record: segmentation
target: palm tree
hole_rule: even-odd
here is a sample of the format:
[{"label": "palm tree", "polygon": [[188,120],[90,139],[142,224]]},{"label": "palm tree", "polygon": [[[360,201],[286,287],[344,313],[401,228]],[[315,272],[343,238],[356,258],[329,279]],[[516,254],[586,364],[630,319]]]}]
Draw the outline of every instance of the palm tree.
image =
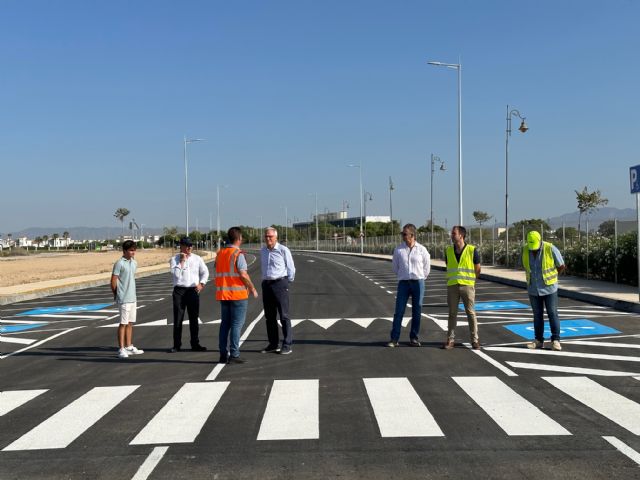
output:
[{"label": "palm tree", "polygon": [[52,237],[54,241],[54,245],[56,245],[57,249],[58,251],[59,249],[59,244],[57,243],[57,239],[58,239],[60,235],[58,233],[54,233],[52,236]]},{"label": "palm tree", "polygon": [[114,215],[117,219],[121,221],[122,227],[122,239],[124,239],[124,220],[130,213],[130,212],[127,208],[121,207],[116,210],[115,214]]},{"label": "palm tree", "polygon": [[68,250],[68,245],[69,233],[68,231],[64,231],[63,234],[63,238],[65,241],[65,250]]},{"label": "palm tree", "polygon": [[42,237],[38,236],[34,238],[34,242],[35,240],[36,252],[39,246],[42,241]]},{"label": "palm tree", "polygon": [[50,250],[48,242],[49,237],[47,236],[49,235],[43,235],[42,240],[44,242],[47,244],[47,248]]}]

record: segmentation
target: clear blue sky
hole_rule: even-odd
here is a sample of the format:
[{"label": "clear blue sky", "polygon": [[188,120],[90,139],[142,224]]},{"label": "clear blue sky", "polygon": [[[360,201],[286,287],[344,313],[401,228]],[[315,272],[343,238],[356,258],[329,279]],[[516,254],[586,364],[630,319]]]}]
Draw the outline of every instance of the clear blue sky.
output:
[{"label": "clear blue sky", "polygon": [[636,200],[629,193],[628,168],[640,163],[640,34],[640,2],[632,0],[586,1],[346,1],[61,1],[3,0],[0,6],[0,152],[2,179],[1,233],[9,233],[28,227],[118,226],[113,214],[118,207],[127,207],[139,223],[155,227],[184,224],[183,135],[208,139],[189,147],[190,195],[190,226],[208,230],[210,215],[216,224],[216,184],[222,184],[222,225],[283,223],[286,205],[290,218],[310,219],[318,192],[319,210],[337,211],[348,200],[351,215],[359,214],[358,171],[345,165],[362,162],[365,189],[373,195],[367,214],[389,215],[388,176],[394,181],[393,213],[404,222],[424,224],[429,216],[429,156],[434,152],[447,163],[447,172],[435,174],[434,216],[438,225],[457,221],[457,89],[456,71],[427,65],[427,59],[462,64],[464,222],[471,223],[473,210],[483,210],[504,222],[504,201],[506,104],[512,105],[528,118],[529,133],[519,134],[515,119],[510,144],[510,220],[551,217],[576,210],[575,189],[599,189],[615,208],[634,208]]}]

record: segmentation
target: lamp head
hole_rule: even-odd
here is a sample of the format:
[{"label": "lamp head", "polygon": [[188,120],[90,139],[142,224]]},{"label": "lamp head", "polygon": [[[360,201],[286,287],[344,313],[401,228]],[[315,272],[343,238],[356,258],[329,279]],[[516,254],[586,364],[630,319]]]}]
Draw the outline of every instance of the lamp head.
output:
[{"label": "lamp head", "polygon": [[530,128],[526,125],[525,119],[523,119],[520,126],[518,130],[523,133],[528,132],[526,131]]},{"label": "lamp head", "polygon": [[441,171],[446,171],[446,167],[444,162],[442,162],[440,168]]}]

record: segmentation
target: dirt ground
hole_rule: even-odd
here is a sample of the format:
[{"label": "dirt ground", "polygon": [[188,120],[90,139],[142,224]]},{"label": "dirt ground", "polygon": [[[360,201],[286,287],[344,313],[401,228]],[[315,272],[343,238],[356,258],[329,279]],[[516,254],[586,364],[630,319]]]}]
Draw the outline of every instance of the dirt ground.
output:
[{"label": "dirt ground", "polygon": [[[0,258],[0,287],[19,285],[30,283],[92,274],[107,273],[111,272],[115,261],[122,256],[122,251],[72,253],[51,251],[47,253],[26,256],[6,257]],[[139,268],[153,265],[166,264],[168,269],[168,264],[173,251],[169,249],[138,249],[135,256]]]}]

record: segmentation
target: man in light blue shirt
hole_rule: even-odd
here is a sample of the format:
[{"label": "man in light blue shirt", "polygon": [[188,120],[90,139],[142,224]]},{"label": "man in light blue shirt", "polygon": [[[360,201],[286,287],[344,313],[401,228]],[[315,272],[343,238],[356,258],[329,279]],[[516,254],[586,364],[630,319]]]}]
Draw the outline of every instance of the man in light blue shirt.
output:
[{"label": "man in light blue shirt", "polygon": [[[294,281],[295,275],[295,267],[290,250],[277,242],[277,232],[275,228],[270,227],[265,230],[265,245],[261,250],[262,286],[262,295],[269,343],[262,351],[262,353],[278,352],[283,355],[291,354],[292,336],[292,331],[289,313],[289,283]],[[282,326],[283,339],[282,348],[279,348],[279,335],[277,321],[278,313]]]}]

